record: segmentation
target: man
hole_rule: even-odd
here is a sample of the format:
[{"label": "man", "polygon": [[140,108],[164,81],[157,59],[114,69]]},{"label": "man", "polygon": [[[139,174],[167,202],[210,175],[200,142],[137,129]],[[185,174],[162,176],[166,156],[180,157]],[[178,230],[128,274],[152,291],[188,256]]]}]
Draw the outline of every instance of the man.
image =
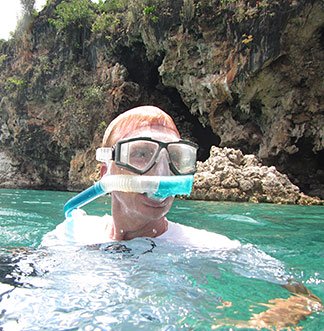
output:
[{"label": "man", "polygon": [[[102,146],[98,151],[97,156],[102,163],[101,170],[101,177],[105,177],[106,181],[114,181],[117,175],[136,176],[139,181],[146,176],[159,177],[163,179],[173,176],[181,179],[188,175],[193,175],[195,171],[197,145],[191,142],[182,140],[175,124],[171,117],[159,108],[152,106],[143,106],[126,111],[110,123],[103,137]],[[240,243],[218,234],[182,225],[168,221],[166,216],[172,206],[174,199],[172,195],[162,198],[157,198],[145,193],[117,191],[118,189],[111,192],[112,215],[101,217],[86,215],[82,210],[78,209],[52,232],[44,238],[43,245],[50,246],[60,243],[70,243],[80,245],[100,244],[109,241],[129,240],[138,237],[159,237],[159,239],[170,240],[176,244],[211,250],[218,249],[231,249],[239,247]]]},{"label": "man", "polygon": [[[215,256],[221,251],[233,251],[241,249],[244,255],[244,248],[239,242],[218,234],[170,222],[166,216],[174,202],[174,196],[157,197],[146,192],[130,191],[125,192],[123,187],[119,190],[117,181],[117,188],[111,191],[112,215],[101,217],[86,215],[82,210],[77,209],[69,213],[66,220],[44,238],[43,246],[54,246],[60,244],[88,245],[129,240],[139,237],[156,238],[160,242],[167,241],[180,247],[187,247],[210,252],[214,252]],[[146,176],[157,177],[163,179],[172,176],[186,176],[195,173],[196,153],[197,146],[190,142],[181,140],[180,135],[171,117],[157,107],[149,106],[142,106],[125,112],[112,121],[108,127],[103,138],[102,147],[98,152],[99,160],[103,162],[101,168],[101,176],[109,181],[119,177],[113,176],[136,176],[139,181]],[[268,305],[269,309],[259,314],[255,314],[248,322],[238,322],[230,321],[237,327],[271,327],[282,328],[296,324],[315,310],[322,309],[321,301],[300,284],[288,282],[287,276],[283,275],[280,283],[291,292],[295,294],[287,299],[274,299]],[[263,253],[261,257],[263,265],[272,264],[272,270],[277,267],[282,268],[280,262]],[[258,264],[250,257],[251,261],[244,265],[245,268],[258,268]],[[239,256],[234,254],[234,261]],[[276,269],[277,274],[281,273]],[[127,250],[127,246],[122,247]]]}]

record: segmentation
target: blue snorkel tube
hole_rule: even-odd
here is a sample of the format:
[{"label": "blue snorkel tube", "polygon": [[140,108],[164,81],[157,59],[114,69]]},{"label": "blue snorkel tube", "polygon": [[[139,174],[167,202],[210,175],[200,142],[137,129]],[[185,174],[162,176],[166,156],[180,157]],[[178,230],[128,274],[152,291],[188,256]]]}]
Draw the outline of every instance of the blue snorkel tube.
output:
[{"label": "blue snorkel tube", "polygon": [[105,175],[95,184],[69,200],[64,206],[64,213],[66,218],[70,217],[73,210],[81,207],[96,199],[97,198],[113,191],[131,192],[142,193],[147,193],[150,198],[161,199],[177,195],[190,195],[192,188],[194,176],[190,175],[164,176],[149,176],[127,175]]},{"label": "blue snorkel tube", "polygon": [[85,190],[81,192],[77,195],[66,202],[64,206],[64,213],[66,218],[70,217],[71,215],[72,210],[79,208],[87,204],[101,196],[106,194],[106,192],[104,191],[99,181],[92,186]]}]

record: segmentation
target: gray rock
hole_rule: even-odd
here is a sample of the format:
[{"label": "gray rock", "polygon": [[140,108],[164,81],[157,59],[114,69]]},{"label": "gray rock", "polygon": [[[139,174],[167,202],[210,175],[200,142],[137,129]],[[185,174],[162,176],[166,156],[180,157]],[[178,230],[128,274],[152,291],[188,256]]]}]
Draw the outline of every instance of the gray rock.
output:
[{"label": "gray rock", "polygon": [[193,199],[229,201],[243,201],[294,204],[298,203],[305,204],[318,204],[322,203],[319,199],[307,197],[301,193],[298,187],[291,183],[287,176],[281,173],[273,166],[268,167],[263,165],[257,159],[254,155],[245,155],[239,150],[228,148],[221,148],[213,146],[210,151],[210,157],[204,162],[198,162],[198,171],[195,175],[194,187],[190,198]]}]

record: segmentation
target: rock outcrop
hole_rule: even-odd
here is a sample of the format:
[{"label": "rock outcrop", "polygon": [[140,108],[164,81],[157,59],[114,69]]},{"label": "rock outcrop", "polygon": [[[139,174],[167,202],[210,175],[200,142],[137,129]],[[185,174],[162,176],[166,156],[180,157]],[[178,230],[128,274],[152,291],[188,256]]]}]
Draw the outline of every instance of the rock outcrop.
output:
[{"label": "rock outcrop", "polygon": [[266,167],[253,155],[243,155],[242,151],[229,148],[224,148],[212,147],[210,153],[210,158],[204,162],[198,162],[192,194],[190,198],[193,199],[223,201],[250,202],[262,202],[286,204],[324,204],[324,202],[319,199],[307,197],[301,193],[299,188],[290,182],[287,176],[278,172],[274,166]]},{"label": "rock outcrop", "polygon": [[11,156],[7,151],[2,151],[0,154],[0,178],[1,188],[40,188],[42,183],[41,179],[37,176],[36,172],[26,175],[26,173],[21,171],[20,163],[18,163],[16,159]]},{"label": "rock outcrop", "polygon": [[[60,18],[58,9],[63,0],[50,0],[41,12],[31,20],[25,32],[8,41],[0,41],[0,144],[3,155],[1,168],[9,170],[0,179],[0,187],[15,187],[18,173],[22,179],[19,186],[42,188],[79,190],[91,184],[96,167],[94,156],[105,127],[120,113],[132,107],[144,104],[153,104],[166,110],[175,120],[183,137],[197,142],[200,147],[198,158],[204,162],[209,156],[210,146],[215,146],[239,149],[246,154],[254,154],[265,166],[275,166],[305,193],[324,198],[324,155],[323,74],[324,6],[322,0],[238,1],[202,0],[173,0],[151,1],[149,6],[140,1],[120,1],[108,2],[103,6],[82,0],[85,15],[57,23]],[[252,182],[243,182],[239,185],[247,189]],[[229,179],[227,185],[236,185]],[[71,6],[78,1],[70,1]]]},{"label": "rock outcrop", "polygon": [[192,113],[199,117],[200,122],[210,126],[215,134],[220,138],[220,147],[232,147],[240,149],[245,153],[253,153],[267,165],[274,165],[281,171],[287,174],[293,182],[306,192],[324,197],[324,148],[323,83],[324,61],[323,43],[324,27],[324,4],[318,1],[257,1],[254,7],[253,2],[235,1],[224,10],[215,9],[216,2],[203,2],[196,10],[186,28],[181,27],[173,31],[165,42],[166,54],[159,69],[164,84],[175,87],[179,92],[184,102]]}]

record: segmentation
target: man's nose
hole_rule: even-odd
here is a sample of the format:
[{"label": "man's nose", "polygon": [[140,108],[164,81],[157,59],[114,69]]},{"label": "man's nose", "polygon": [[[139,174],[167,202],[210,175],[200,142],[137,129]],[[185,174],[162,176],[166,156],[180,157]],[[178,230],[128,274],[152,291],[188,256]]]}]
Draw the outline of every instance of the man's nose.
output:
[{"label": "man's nose", "polygon": [[169,164],[169,157],[168,153],[166,149],[162,149],[154,165],[149,171],[147,174],[149,175],[160,176],[167,176],[171,175],[171,172]]}]

